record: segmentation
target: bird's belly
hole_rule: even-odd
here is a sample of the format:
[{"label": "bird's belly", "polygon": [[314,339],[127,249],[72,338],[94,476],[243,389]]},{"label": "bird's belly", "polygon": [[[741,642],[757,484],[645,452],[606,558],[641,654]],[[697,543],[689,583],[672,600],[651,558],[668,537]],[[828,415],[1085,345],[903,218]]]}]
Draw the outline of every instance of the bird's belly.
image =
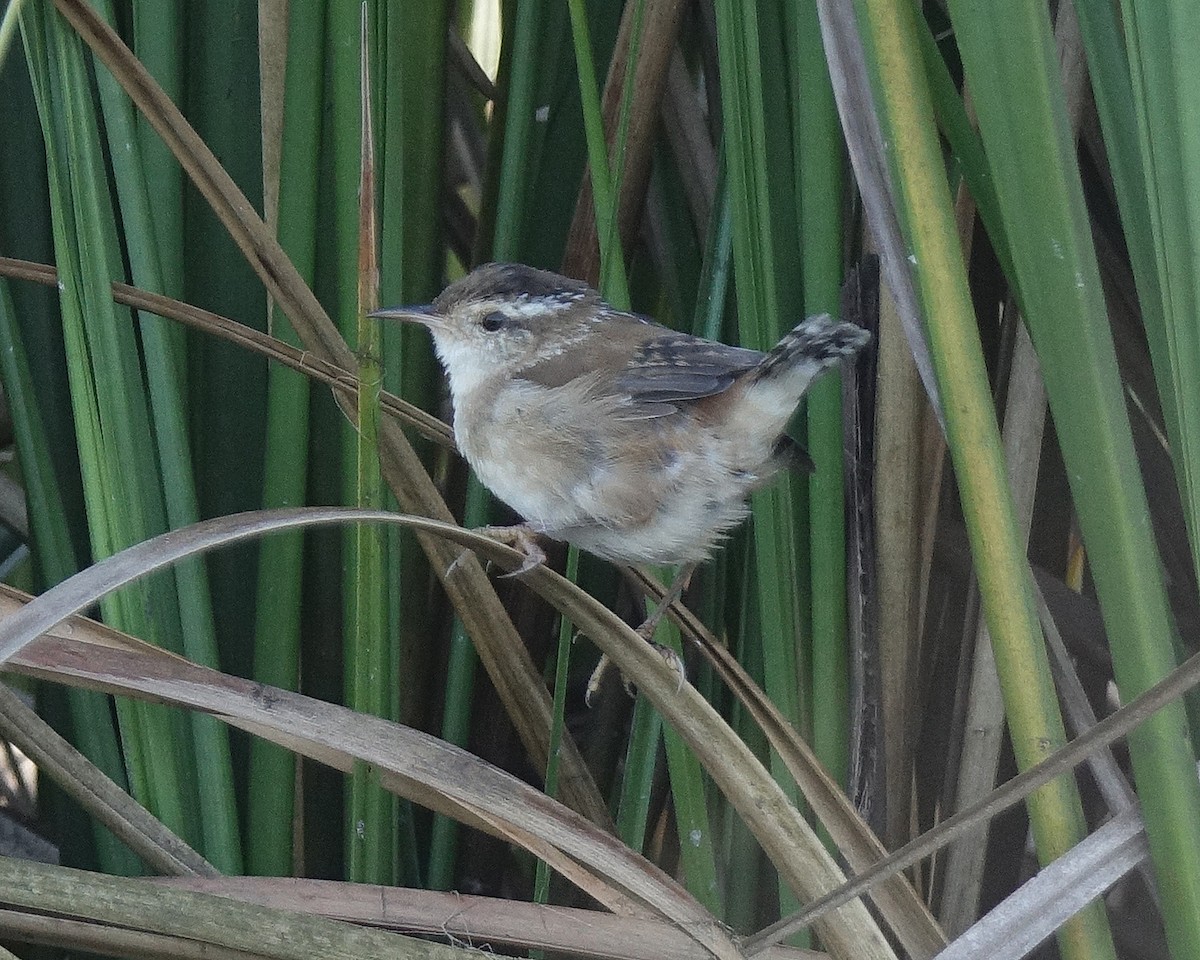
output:
[{"label": "bird's belly", "polygon": [[501,457],[472,465],[479,479],[493,494],[519,514],[537,530],[553,535],[554,530],[579,519],[580,513],[577,503],[561,489],[561,485],[545,475],[551,468],[543,462],[536,463],[523,458]]},{"label": "bird's belly", "polygon": [[642,424],[641,431],[652,436],[652,442],[633,448],[612,441],[609,431],[560,431],[550,436],[538,429],[475,430],[456,420],[456,433],[459,444],[481,482],[543,534],[574,544],[604,559],[623,564],[666,564],[700,562],[708,558],[730,529],[746,517],[748,494],[763,481],[757,462],[749,468],[738,458],[739,447],[693,421],[675,426]]},{"label": "bird's belly", "polygon": [[743,519],[748,511],[744,494],[727,499],[690,500],[683,498],[663,502],[649,521],[610,528],[598,525],[570,528],[562,532],[562,538],[604,559],[623,564],[670,564],[702,562],[710,557],[727,532]]},{"label": "bird's belly", "polygon": [[584,460],[584,450],[562,442],[561,437],[552,443],[540,431],[515,428],[496,430],[477,430],[468,428],[456,419],[456,441],[481,483],[539,531],[553,534],[554,530],[581,519],[581,507],[572,492],[577,483],[575,479]]}]

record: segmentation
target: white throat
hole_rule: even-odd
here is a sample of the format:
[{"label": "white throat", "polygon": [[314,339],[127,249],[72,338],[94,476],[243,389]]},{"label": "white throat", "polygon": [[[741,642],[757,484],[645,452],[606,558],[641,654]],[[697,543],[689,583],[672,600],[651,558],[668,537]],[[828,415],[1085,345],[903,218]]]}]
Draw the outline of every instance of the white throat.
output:
[{"label": "white throat", "polygon": [[452,398],[456,406],[467,396],[493,376],[494,372],[489,369],[489,365],[481,362],[475,350],[450,337],[434,335],[435,350],[447,373]]}]

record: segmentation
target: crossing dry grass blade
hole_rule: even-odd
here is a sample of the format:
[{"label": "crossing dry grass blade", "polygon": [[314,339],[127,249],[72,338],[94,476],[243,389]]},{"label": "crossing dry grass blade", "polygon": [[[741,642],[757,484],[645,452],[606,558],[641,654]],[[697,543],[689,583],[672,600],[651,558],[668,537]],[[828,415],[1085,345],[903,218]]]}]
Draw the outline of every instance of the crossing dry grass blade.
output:
[{"label": "crossing dry grass blade", "polygon": [[[36,666],[76,678],[225,715],[247,729],[346,771],[356,758],[379,765],[383,783],[422,803],[493,833],[510,823],[505,837],[531,849],[565,875],[580,881],[579,871],[540,838],[564,844],[563,853],[587,863],[611,881],[609,854],[619,866],[635,856],[616,840],[587,826],[587,841],[571,829],[551,829],[553,824],[574,821],[581,830],[586,822],[563,808],[551,821],[538,821],[559,805],[476,758],[415,731],[277,690],[264,700],[260,686],[202,670],[183,661],[148,652],[144,645],[127,639],[124,652],[101,646],[84,655],[67,650],[62,663],[41,659]],[[544,566],[526,572],[523,579],[598,643],[625,674],[639,677],[639,686],[689,745],[799,895],[810,898],[835,885],[841,874],[814,833],[752,753],[691,686],[679,687],[676,671],[604,606]],[[86,608],[105,592],[198,551],[279,530],[348,521],[393,523],[441,536],[514,570],[524,561],[519,551],[458,527],[422,518],[367,511],[310,508],[217,519],[145,542],[92,567],[24,606],[12,600],[11,614],[0,626],[0,656],[11,657],[63,618]],[[863,904],[848,904],[819,927],[834,956],[893,956]],[[612,905],[627,903],[628,893],[653,904],[674,889],[674,905],[695,903],[655,869],[646,876],[619,870],[620,890],[605,894]],[[461,783],[451,783],[433,756],[456,756],[471,772]],[[200,680],[207,676],[226,692],[238,692],[236,717]],[[21,663],[34,667],[33,653],[27,652]],[[588,858],[589,847],[608,853]]]}]

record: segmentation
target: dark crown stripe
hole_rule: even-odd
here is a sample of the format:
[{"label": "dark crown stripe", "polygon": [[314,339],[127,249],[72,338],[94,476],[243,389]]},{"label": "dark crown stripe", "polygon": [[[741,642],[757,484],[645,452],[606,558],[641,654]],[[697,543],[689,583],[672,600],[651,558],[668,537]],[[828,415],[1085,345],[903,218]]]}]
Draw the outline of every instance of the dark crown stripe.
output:
[{"label": "dark crown stripe", "polygon": [[563,298],[573,296],[584,296],[594,292],[583,282],[521,264],[507,263],[490,263],[482,266],[448,288],[439,299],[449,302],[460,303],[490,299],[521,298]]}]

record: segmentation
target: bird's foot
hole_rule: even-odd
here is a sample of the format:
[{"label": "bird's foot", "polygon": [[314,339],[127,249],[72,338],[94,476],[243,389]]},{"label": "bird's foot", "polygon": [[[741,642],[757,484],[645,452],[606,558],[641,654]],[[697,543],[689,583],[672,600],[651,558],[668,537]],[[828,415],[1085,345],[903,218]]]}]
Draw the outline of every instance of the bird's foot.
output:
[{"label": "bird's foot", "polygon": [[[682,658],[673,648],[650,641],[650,645],[676,673],[678,680],[676,692],[681,691],[687,678],[686,666]],[[607,654],[602,654],[600,659],[589,680],[585,692],[585,704],[590,708],[612,664]],[[625,693],[632,698],[636,695],[636,684],[622,673],[621,678]]]},{"label": "bird's foot", "polygon": [[[686,667],[681,656],[671,648],[654,642],[653,638],[660,622],[671,606],[681,598],[690,581],[695,569],[695,564],[687,564],[681,568],[657,606],[635,632],[654,648],[675,671],[679,679],[677,691],[681,690],[686,678]],[[585,692],[585,703],[590,706],[611,664],[607,654],[603,654],[591,676]],[[635,684],[622,674],[622,681],[625,691],[632,697],[635,693]]]},{"label": "bird's foot", "polygon": [[482,534],[492,539],[514,548],[523,554],[523,560],[520,566],[506,574],[502,574],[501,578],[517,577],[547,562],[547,555],[537,541],[537,533],[528,525],[520,524],[511,526],[491,526],[476,528],[475,532]]}]

